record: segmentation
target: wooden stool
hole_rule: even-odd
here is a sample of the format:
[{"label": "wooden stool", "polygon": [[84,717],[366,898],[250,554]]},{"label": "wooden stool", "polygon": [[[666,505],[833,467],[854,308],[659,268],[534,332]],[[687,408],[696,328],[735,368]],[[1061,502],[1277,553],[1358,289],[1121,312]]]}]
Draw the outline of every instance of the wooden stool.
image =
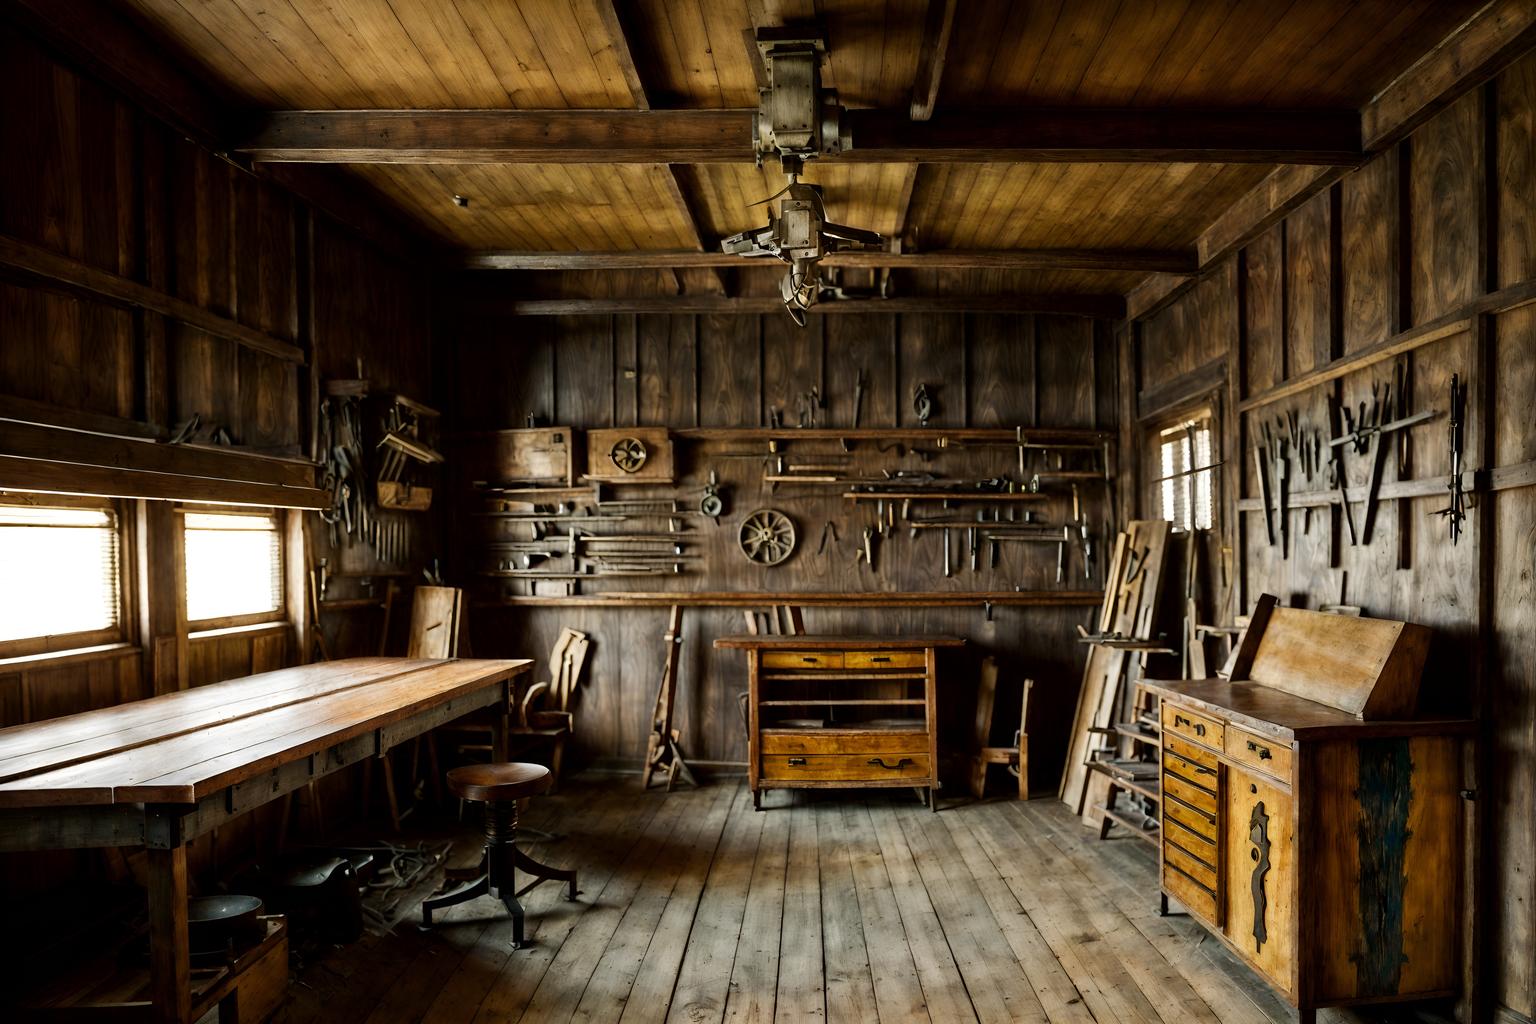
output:
[{"label": "wooden stool", "polygon": [[[422,901],[423,927],[431,927],[433,912],[487,894],[501,900],[512,915],[514,924],[513,949],[520,948],[524,942],[524,912],[517,898],[547,879],[568,882],[568,901],[577,898],[577,871],[554,869],[533,860],[516,847],[517,800],[546,792],[553,781],[549,769],[541,765],[521,763],[496,763],[461,766],[446,773],[449,790],[461,799],[484,802],[484,872],[480,877],[453,891]],[[535,879],[521,889],[516,889],[515,872],[520,868]]]}]

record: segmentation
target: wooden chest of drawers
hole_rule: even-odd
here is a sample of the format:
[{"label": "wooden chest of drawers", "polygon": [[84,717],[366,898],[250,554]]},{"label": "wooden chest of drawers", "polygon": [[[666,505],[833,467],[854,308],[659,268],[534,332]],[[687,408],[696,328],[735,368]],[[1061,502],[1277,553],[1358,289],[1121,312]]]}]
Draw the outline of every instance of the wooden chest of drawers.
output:
[{"label": "wooden chest of drawers", "polygon": [[931,806],[938,784],[936,726],[938,648],[962,645],[962,638],[939,636],[895,637],[804,635],[796,636],[733,636],[716,639],[715,647],[744,649],[748,660],[749,782],[758,809],[763,789],[908,786],[920,789]]},{"label": "wooden chest of drawers", "polygon": [[[1441,997],[1458,988],[1457,935],[1463,825],[1461,765],[1472,722],[1398,717],[1371,721],[1335,705],[1366,707],[1373,697],[1346,685],[1334,704],[1297,695],[1294,676],[1303,662],[1264,644],[1342,651],[1348,646],[1326,641],[1346,629],[1365,664],[1404,673],[1403,658],[1422,662],[1423,648],[1403,650],[1424,638],[1392,629],[1406,624],[1355,619],[1277,608],[1257,615],[1233,669],[1237,680],[1147,682],[1162,697],[1162,785],[1161,882],[1162,888],[1300,1008],[1303,1022],[1313,1021],[1317,1007]],[[1326,698],[1323,666],[1305,685]]]}]

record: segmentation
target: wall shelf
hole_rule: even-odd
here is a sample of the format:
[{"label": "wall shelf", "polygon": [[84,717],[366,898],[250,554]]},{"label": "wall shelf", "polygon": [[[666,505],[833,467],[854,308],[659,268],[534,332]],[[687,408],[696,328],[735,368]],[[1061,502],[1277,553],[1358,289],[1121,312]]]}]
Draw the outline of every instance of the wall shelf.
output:
[{"label": "wall shelf", "polygon": [[687,591],[671,592],[620,592],[585,595],[513,596],[477,603],[481,606],[566,607],[612,608],[681,606],[686,607],[758,608],[781,604],[794,604],[803,607],[983,607],[988,604],[999,607],[1100,607],[1104,594],[1098,590],[1050,590],[1046,591],[954,592],[856,592],[852,593],[726,592],[704,593]]}]

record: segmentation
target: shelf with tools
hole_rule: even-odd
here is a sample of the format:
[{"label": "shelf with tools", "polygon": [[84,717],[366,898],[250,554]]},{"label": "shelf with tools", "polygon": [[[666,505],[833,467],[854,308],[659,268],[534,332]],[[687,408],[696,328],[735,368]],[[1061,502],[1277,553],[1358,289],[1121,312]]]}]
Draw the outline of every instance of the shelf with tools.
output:
[{"label": "shelf with tools", "polygon": [[[458,434],[461,504],[469,572],[484,583],[475,596],[481,604],[634,603],[622,589],[634,577],[671,576],[720,580],[710,591],[762,594],[775,589],[757,574],[812,557],[827,592],[866,605],[892,605],[931,586],[948,597],[926,606],[1018,606],[1018,595],[1067,589],[1070,546],[1073,580],[1090,589],[1095,579],[1095,536],[1107,536],[1114,456],[1109,432],[1074,428],[685,428],[623,427],[583,430],[569,425]],[[975,557],[955,556],[953,537],[923,539],[932,528],[975,535]],[[1059,549],[1038,581],[1035,557],[1015,545],[1048,541]],[[976,517],[938,524],[916,509],[964,506]],[[963,563],[980,579],[1003,577],[1008,585],[969,590],[955,569]],[[889,589],[871,584],[890,575]]]}]

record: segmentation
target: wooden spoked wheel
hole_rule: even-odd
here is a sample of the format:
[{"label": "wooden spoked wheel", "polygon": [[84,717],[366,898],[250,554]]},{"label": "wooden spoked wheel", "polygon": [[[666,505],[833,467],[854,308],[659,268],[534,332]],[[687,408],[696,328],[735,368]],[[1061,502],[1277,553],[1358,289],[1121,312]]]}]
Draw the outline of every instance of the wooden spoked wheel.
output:
[{"label": "wooden spoked wheel", "polygon": [[797,534],[793,521],[785,514],[775,509],[763,508],[750,513],[744,520],[740,528],[739,543],[743,552],[749,560],[762,565],[770,566],[782,563],[793,553],[797,542]]},{"label": "wooden spoked wheel", "polygon": [[626,473],[637,473],[644,465],[648,457],[648,448],[639,438],[625,437],[614,443],[609,454],[611,460],[617,468]]}]

